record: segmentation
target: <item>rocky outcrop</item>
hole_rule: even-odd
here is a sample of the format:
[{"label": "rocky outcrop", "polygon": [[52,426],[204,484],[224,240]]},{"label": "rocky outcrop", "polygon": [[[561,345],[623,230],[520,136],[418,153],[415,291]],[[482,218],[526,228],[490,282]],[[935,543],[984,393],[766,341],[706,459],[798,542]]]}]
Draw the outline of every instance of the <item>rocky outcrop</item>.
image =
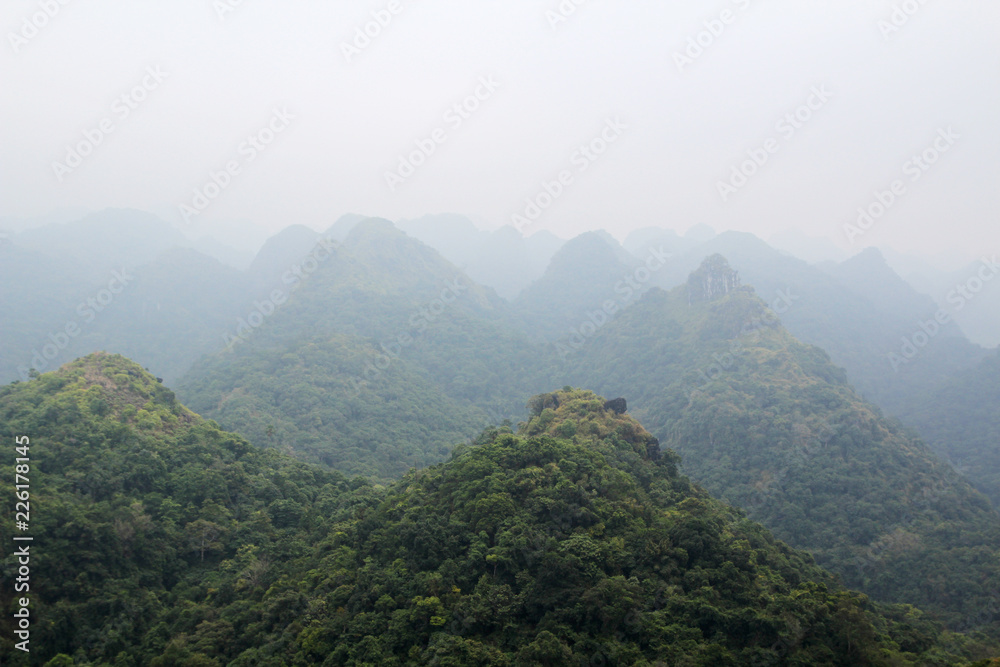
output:
[{"label": "rocky outcrop", "polygon": [[618,414],[624,414],[627,410],[627,404],[625,398],[621,397],[605,401],[604,407],[606,410],[610,410]]},{"label": "rocky outcrop", "polygon": [[739,288],[741,283],[739,273],[731,268],[726,259],[721,254],[714,254],[704,260],[699,268],[690,274],[687,282],[688,292],[688,303],[705,302],[717,299]]}]

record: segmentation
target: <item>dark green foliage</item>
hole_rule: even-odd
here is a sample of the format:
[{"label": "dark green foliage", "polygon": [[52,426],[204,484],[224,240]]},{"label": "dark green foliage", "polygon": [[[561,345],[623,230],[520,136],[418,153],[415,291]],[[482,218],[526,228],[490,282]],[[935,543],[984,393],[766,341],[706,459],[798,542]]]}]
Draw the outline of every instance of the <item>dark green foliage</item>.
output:
[{"label": "dark green foliage", "polygon": [[257,445],[276,448],[306,460],[322,463],[350,475],[359,474],[380,478],[396,477],[412,467],[424,467],[444,459],[453,443],[468,440],[490,420],[484,412],[444,395],[425,374],[406,359],[397,359],[370,381],[364,380],[363,371],[368,360],[375,358],[376,351],[345,336],[332,336],[326,340],[306,342],[279,350],[252,350],[237,348],[235,352],[207,362],[185,385],[184,392],[192,408],[240,432]]},{"label": "dark green foliage", "polygon": [[[405,476],[387,489],[295,461],[272,450],[258,450],[190,412],[150,376],[120,356],[94,355],[36,380],[0,389],[2,439],[31,434],[33,520],[32,649],[30,657],[11,650],[10,537],[0,535],[1,642],[5,664],[180,665],[399,665],[758,664],[865,665],[950,664],[977,649],[967,638],[947,635],[912,608],[879,608],[863,596],[843,590],[804,553],[792,551],[738,511],[720,504],[677,473],[677,457],[669,451],[649,457],[653,437],[632,419],[604,408],[605,400],[591,393],[567,390],[533,400],[532,416],[517,436],[505,428],[486,430],[472,446],[459,446],[449,462]],[[2,526],[10,526],[8,490],[3,493]],[[571,439],[554,437],[567,422],[574,425]]]},{"label": "dark green foliage", "polygon": [[684,287],[668,293],[655,290],[600,330],[574,360],[571,380],[611,395],[627,395],[630,409],[663,443],[683,456],[685,472],[717,496],[743,508],[793,546],[811,551],[823,566],[840,575],[847,584],[880,600],[916,604],[957,628],[972,617],[996,636],[1000,617],[981,615],[1000,590],[1000,564],[995,555],[1000,539],[1000,515],[928,447],[882,416],[877,408],[861,400],[821,350],[794,341],[758,299],[741,289],[713,302],[688,304]]},{"label": "dark green foliage", "polygon": [[[119,651],[138,658],[140,665],[163,653],[161,664],[194,664],[202,650],[186,649],[208,631],[216,613],[197,609],[206,598],[260,597],[261,589],[290,571],[288,557],[300,554],[323,535],[321,529],[338,502],[349,496],[367,493],[365,485],[353,492],[342,474],[308,466],[271,450],[260,450],[191,413],[174,399],[173,394],[135,364],[119,356],[94,355],[31,382],[13,384],[0,390],[0,437],[12,447],[4,456],[3,478],[13,481],[12,449],[15,436],[30,436],[32,529],[31,584],[32,613],[31,644],[33,659],[63,653],[78,659],[112,663]],[[13,524],[13,486],[6,483],[0,491],[3,533],[0,537],[0,655],[15,656],[12,646],[13,573],[18,568],[8,530]],[[179,638],[173,627],[182,627],[189,639]],[[216,623],[214,632],[227,632]]]}]

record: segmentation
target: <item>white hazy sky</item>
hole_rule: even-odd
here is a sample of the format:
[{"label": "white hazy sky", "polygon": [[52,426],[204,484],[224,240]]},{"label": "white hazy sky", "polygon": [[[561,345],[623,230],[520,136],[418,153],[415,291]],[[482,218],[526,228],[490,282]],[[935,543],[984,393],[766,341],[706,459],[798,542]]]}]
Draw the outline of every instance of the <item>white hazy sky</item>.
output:
[{"label": "white hazy sky", "polygon": [[[554,28],[545,13],[559,9],[559,0],[399,0],[399,12],[350,63],[341,49],[389,0],[169,0],[64,0],[6,0],[0,11],[4,40],[0,53],[0,216],[37,216],[63,207],[132,207],[155,211],[181,225],[178,207],[231,159],[241,160],[242,170],[203,212],[192,218],[190,230],[237,218],[274,231],[296,222],[323,229],[345,211],[398,219],[445,211],[465,213],[488,228],[507,223],[563,169],[574,179],[526,231],[548,229],[564,237],[597,227],[621,236],[635,228],[659,224],[682,232],[698,222],[767,236],[784,228],[830,238],[847,248],[886,244],[908,252],[977,254],[1000,247],[996,212],[1000,206],[1000,3],[984,0],[721,0],[680,3],[645,0],[587,0]],[[896,179],[904,180],[907,190],[867,232],[849,244],[843,228]],[[414,174],[392,192],[383,175],[438,127],[447,138]],[[779,150],[724,203],[716,184],[770,137]],[[52,166],[106,118],[115,129],[60,183]],[[572,162],[575,150],[597,137],[608,118],[619,118],[628,127],[584,173]],[[238,151],[247,136],[266,126],[277,107],[295,118],[251,164]],[[904,171],[906,160],[932,146],[939,129],[951,127],[960,137],[915,183]],[[500,87],[457,129],[443,119],[448,108],[474,92],[481,77],[492,77]],[[824,86],[833,96],[789,139],[775,125],[806,101],[813,86]],[[727,9],[733,20],[680,72],[674,56]],[[114,101],[141,82],[149,66],[169,75],[124,119]],[[916,10],[897,31],[887,34],[878,26],[903,5]],[[59,9],[44,22],[40,13],[47,2]],[[37,14],[37,35],[24,27]],[[237,6],[220,18],[223,3]]]}]

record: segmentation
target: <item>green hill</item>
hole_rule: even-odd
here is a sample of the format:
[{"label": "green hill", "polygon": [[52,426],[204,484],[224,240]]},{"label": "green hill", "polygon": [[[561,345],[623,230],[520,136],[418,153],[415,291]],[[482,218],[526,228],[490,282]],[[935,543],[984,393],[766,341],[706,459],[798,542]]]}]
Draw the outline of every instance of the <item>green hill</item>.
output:
[{"label": "green hill", "polygon": [[[17,567],[9,535],[0,536],[0,648],[6,664],[93,665],[577,665],[581,660],[620,664],[744,665],[749,664],[857,665],[966,664],[961,656],[984,658],[986,649],[968,638],[943,631],[913,607],[883,607],[842,588],[806,556],[775,541],[765,529],[712,498],[677,473],[677,458],[627,415],[621,402],[570,389],[532,399],[530,418],[517,435],[504,428],[486,431],[473,446],[459,447],[446,464],[411,472],[385,489],[296,461],[273,450],[259,450],[187,410],[157,380],[123,357],[97,353],[33,380],[0,388],[2,438],[30,435],[31,517],[31,655],[13,649],[13,577]],[[2,492],[3,530],[12,525],[13,492],[9,484]]]},{"label": "green hill", "polygon": [[[5,444],[27,435],[30,485],[30,655],[14,649],[15,576],[20,565],[10,533],[15,502],[13,483],[3,485],[0,541],[0,651],[4,664],[40,665],[60,652],[85,665],[210,665],[236,645],[282,631],[275,616],[281,603],[262,603],[262,585],[299,574],[291,563],[324,534],[323,527],[352,493],[363,496],[374,491],[361,481],[351,487],[342,474],[307,465],[272,450],[260,450],[189,411],[156,379],[122,356],[95,354],[28,382],[0,388],[0,430]],[[260,606],[254,611],[244,602],[223,619],[202,604],[255,596]],[[13,456],[3,456],[3,478],[14,480]],[[189,638],[198,646],[193,651],[177,648]],[[162,654],[175,657],[150,662]]]},{"label": "green hill", "polygon": [[489,289],[477,285],[428,246],[407,236],[384,220],[369,219],[355,225],[342,244],[288,288],[287,301],[256,329],[248,330],[230,349],[203,359],[179,382],[178,394],[194,409],[261,446],[277,446],[316,462],[324,462],[347,473],[388,478],[443,460],[453,444],[473,438],[483,427],[523,413],[524,398],[545,385],[540,351],[508,324],[513,320],[504,302]]},{"label": "green hill", "polygon": [[667,293],[656,289],[604,327],[570,361],[563,380],[610,394],[628,395],[635,413],[661,441],[683,456],[685,472],[719,497],[743,508],[791,545],[812,552],[820,564],[841,575],[846,583],[881,600],[913,603],[934,612],[957,628],[972,617],[996,631],[997,619],[981,612],[992,607],[1000,582],[1000,517],[983,497],[924,444],[859,397],[822,350],[797,342],[749,287],[740,287],[706,301],[690,300],[688,285]]},{"label": "green hill", "polygon": [[[871,248],[837,265],[820,267],[784,254],[749,233],[728,231],[701,245],[678,252],[667,266],[655,273],[651,283],[669,290],[685,283],[690,272],[696,270],[705,258],[717,253],[723,255],[768,304],[780,299],[784,309],[780,314],[782,324],[798,339],[826,350],[835,364],[847,370],[848,379],[861,395],[895,416],[915,393],[976,364],[987,352],[969,341],[953,321],[940,326],[934,320],[939,308],[929,296],[918,293],[891,270],[878,250]],[[889,353],[900,356],[903,336],[911,340],[926,322],[929,330],[936,333],[915,359],[893,365]],[[652,236],[645,244],[629,245],[638,256],[644,256],[654,245]]]}]

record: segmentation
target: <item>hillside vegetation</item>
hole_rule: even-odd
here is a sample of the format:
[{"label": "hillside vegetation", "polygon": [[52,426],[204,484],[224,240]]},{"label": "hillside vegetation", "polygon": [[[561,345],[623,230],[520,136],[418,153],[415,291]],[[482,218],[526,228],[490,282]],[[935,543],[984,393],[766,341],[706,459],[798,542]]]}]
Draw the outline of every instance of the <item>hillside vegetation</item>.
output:
[{"label": "hillside vegetation", "polygon": [[[768,664],[851,665],[960,664],[989,650],[966,637],[948,633],[910,606],[884,607],[842,588],[804,553],[789,549],[736,510],[717,502],[677,472],[678,458],[624,413],[623,403],[568,389],[531,400],[531,418],[516,434],[505,428],[486,430],[474,444],[455,449],[449,461],[382,487],[296,461],[272,449],[259,450],[188,411],[154,378],[121,356],[92,355],[47,375],[0,389],[1,435],[31,434],[33,519],[32,655],[12,652],[11,615],[4,614],[1,651],[15,664],[154,665],[575,665],[579,663],[721,665]],[[15,559],[4,545],[0,603],[9,611]],[[5,527],[13,501],[7,489],[2,497]]]}]

